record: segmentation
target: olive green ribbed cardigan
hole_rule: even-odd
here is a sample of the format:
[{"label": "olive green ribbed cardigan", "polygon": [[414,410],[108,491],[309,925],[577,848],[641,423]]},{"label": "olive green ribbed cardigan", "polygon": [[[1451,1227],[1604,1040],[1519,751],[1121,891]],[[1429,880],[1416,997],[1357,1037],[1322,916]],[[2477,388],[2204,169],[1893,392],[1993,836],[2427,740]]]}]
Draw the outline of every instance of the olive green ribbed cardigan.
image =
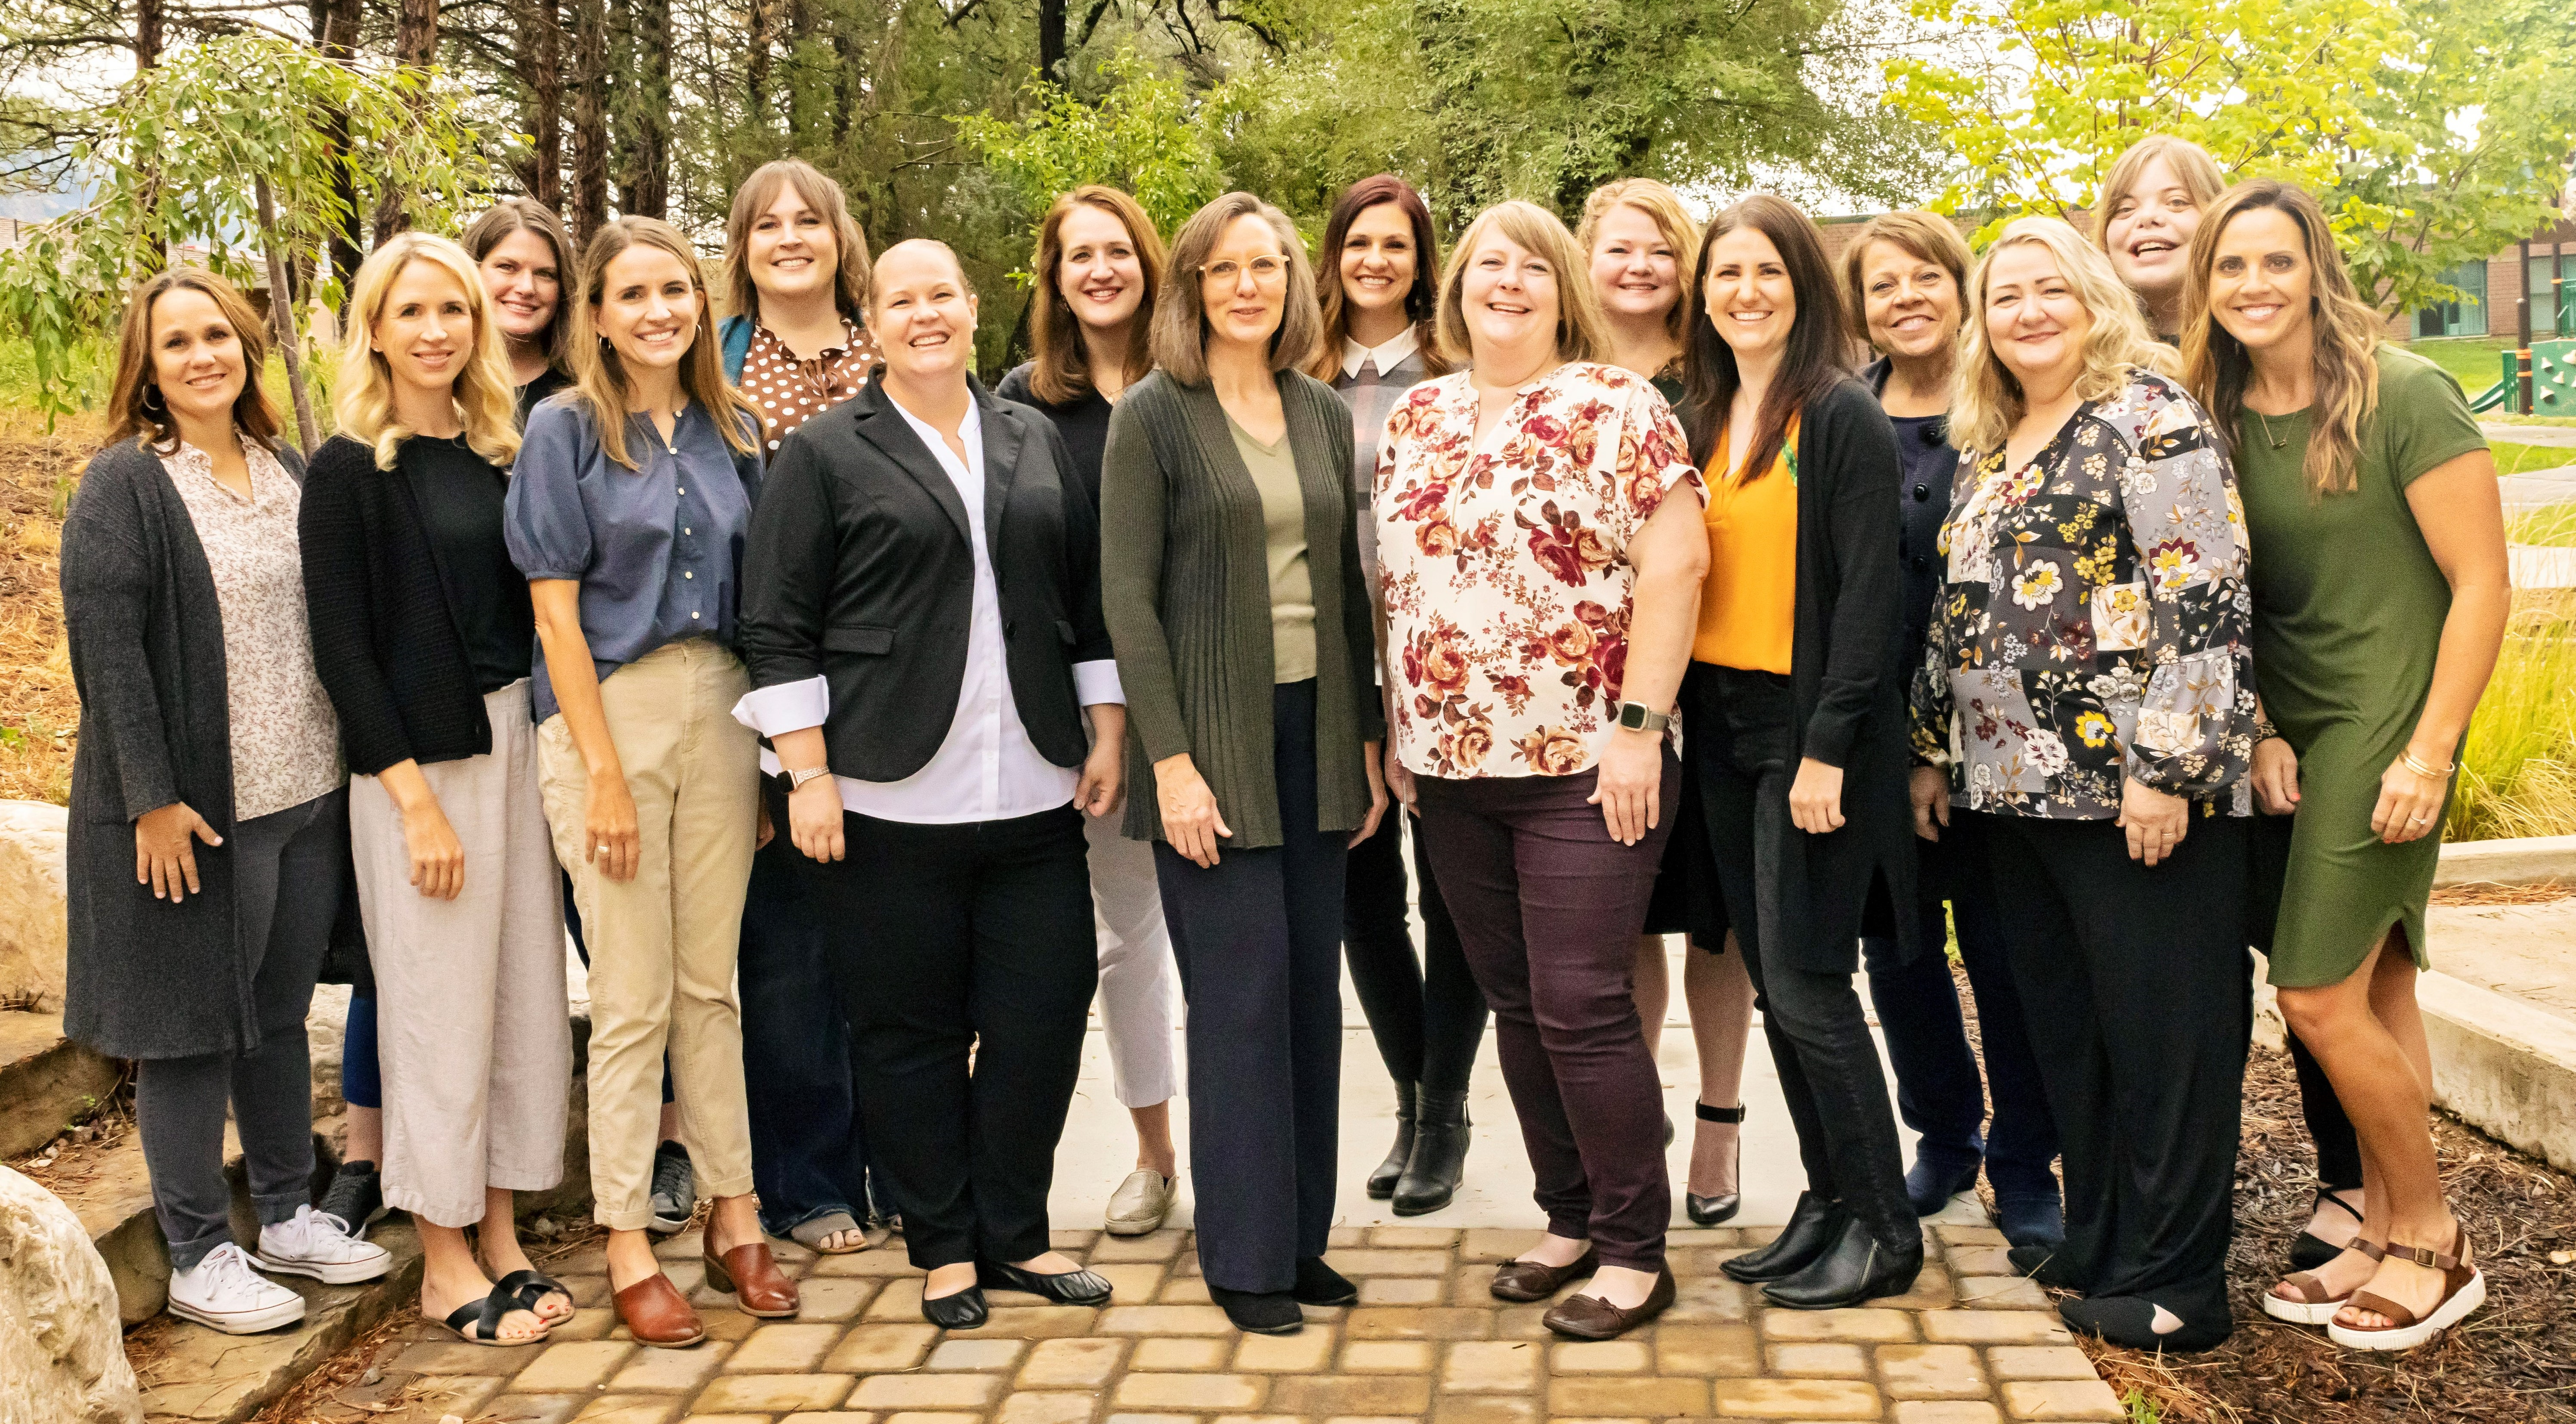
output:
[{"label": "olive green ribbed cardigan", "polygon": [[[1186,752],[1211,788],[1235,848],[1275,847],[1283,841],[1273,757],[1273,647],[1264,508],[1212,387],[1187,388],[1159,369],[1124,392],[1110,418],[1101,476],[1103,601],[1128,708],[1130,789],[1124,834],[1139,840],[1163,840],[1153,763]],[[1375,685],[1372,605],[1360,572],[1350,491],[1354,442],[1348,409],[1329,386],[1292,370],[1276,377],[1304,501],[1315,609],[1319,829],[1344,832],[1362,825],[1371,801],[1363,744],[1383,740],[1385,721]]]}]

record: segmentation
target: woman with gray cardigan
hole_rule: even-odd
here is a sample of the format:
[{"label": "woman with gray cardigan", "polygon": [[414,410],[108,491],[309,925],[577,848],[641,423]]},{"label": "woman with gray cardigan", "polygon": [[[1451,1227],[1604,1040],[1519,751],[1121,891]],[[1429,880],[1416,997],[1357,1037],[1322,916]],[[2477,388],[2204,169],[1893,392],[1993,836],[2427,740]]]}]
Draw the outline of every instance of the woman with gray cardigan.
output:
[{"label": "woman with gray cardigan", "polygon": [[1314,281],[1293,225],[1272,205],[1234,192],[1203,207],[1178,232],[1152,331],[1157,371],[1128,389],[1111,416],[1102,470],[1103,600],[1130,712],[1128,766],[1141,769],[1126,834],[1151,842],[1186,999],[1192,1167],[1201,1265],[1212,1297],[1243,1330],[1286,1334],[1302,1328],[1300,1305],[1347,1305],[1357,1290],[1322,1261],[1333,1217],[1340,1041],[1338,992],[1345,849],[1373,833],[1387,801],[1376,759],[1384,722],[1372,680],[1374,641],[1351,504],[1352,421],[1331,388],[1297,371],[1319,331]]},{"label": "woman with gray cardigan", "polygon": [[[203,269],[177,268],[149,279],[131,296],[121,328],[110,443],[90,462],[63,529],[61,579],[72,669],[82,708],[68,835],[67,1033],[105,1055],[139,1060],[136,1110],[159,1220],[170,1247],[169,1311],[230,1334],[278,1328],[303,1318],[303,1299],[252,1269],[348,1284],[383,1275],[390,1256],[312,1206],[311,1073],[304,1025],[317,976],[338,924],[351,857],[336,719],[316,675],[307,631],[297,532],[303,459],[278,441],[280,418],[254,378],[265,358],[262,323],[235,287]],[[237,1125],[260,1232],[255,1256],[233,1242],[222,1145],[228,1105]]]}]

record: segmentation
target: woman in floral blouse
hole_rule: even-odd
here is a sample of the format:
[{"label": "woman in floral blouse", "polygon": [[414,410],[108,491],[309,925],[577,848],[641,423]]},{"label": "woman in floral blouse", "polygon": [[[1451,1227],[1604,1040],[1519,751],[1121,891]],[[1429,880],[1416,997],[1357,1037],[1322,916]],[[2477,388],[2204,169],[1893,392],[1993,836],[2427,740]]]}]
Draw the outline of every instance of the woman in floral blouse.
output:
[{"label": "woman in floral blouse", "polygon": [[1441,343],[1473,368],[1413,387],[1390,415],[1379,455],[1376,501],[1391,708],[1390,781],[1424,819],[1437,878],[1496,1019],[1499,1051],[1550,1228],[1537,1246],[1499,1269],[1490,1289],[1503,1300],[1541,1301],[1588,1274],[1593,1284],[1545,1314],[1548,1327],[1579,1338],[1610,1338],[1661,1313],[1676,1293],[1663,1248],[1672,1203],[1662,1155],[1661,1085],[1630,997],[1636,940],[1679,795],[1678,770],[1662,734],[1679,686],[1707,549],[1698,529],[1699,483],[1678,424],[1646,380],[1593,359],[1603,348],[1598,302],[1573,239],[1555,217],[1526,202],[1506,202],[1478,216],[1445,269],[1436,326]]},{"label": "woman in floral blouse", "polygon": [[2243,517],[2233,473],[2196,402],[2160,371],[2169,364],[2107,260],[2061,221],[2028,217],[2008,225],[1971,278],[1969,336],[1949,428],[1964,454],[1939,545],[1947,570],[1912,699],[1917,833],[1962,812],[1986,816],[2006,940],[2063,1147],[2068,1237],[2061,1249],[2013,1248],[2017,1267],[2090,1295],[2060,1308],[2068,1325],[2130,1347],[2202,1351],[2231,1333],[2223,1273],[2249,1012],[2243,977],[2247,780],[2256,709],[2246,636],[2250,605]]}]

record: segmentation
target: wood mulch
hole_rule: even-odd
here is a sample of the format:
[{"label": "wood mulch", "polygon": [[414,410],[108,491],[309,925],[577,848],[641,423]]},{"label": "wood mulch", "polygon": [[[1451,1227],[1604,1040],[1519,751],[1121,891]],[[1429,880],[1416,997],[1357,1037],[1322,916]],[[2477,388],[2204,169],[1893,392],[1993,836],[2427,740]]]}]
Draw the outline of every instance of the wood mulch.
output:
[{"label": "wood mulch", "polygon": [[81,471],[98,446],[102,429],[94,417],[64,419],[51,432],[24,416],[0,415],[0,798],[67,802],[78,710],[61,616],[58,563],[61,519]]}]

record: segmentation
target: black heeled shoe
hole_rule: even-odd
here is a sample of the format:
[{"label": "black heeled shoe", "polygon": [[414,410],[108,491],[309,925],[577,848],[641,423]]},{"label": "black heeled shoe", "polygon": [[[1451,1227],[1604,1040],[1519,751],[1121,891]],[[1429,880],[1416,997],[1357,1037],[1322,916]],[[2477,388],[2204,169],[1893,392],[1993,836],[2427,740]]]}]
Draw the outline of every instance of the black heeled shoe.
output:
[{"label": "black heeled shoe", "polygon": [[[1733,1218],[1740,1211],[1741,1135],[1740,1130],[1736,1142],[1736,1160],[1739,1191],[1705,1196],[1685,1191],[1686,1216],[1696,1225],[1707,1227],[1721,1224]],[[1720,1109],[1702,1102],[1694,1104],[1697,1120],[1740,1125],[1746,1120],[1746,1110],[1742,1103],[1731,1109]]]},{"label": "black heeled shoe", "polygon": [[971,1330],[980,1328],[989,1322],[989,1307],[981,1286],[970,1286],[964,1291],[936,1298],[925,1298],[922,1303],[922,1314],[928,1322],[945,1330]]},{"label": "black heeled shoe", "polygon": [[1920,1231],[1910,1219],[1901,1225],[1902,1244],[1893,1244],[1855,1214],[1846,1213],[1841,1230],[1828,1249],[1795,1274],[1763,1286],[1762,1295],[1773,1304],[1791,1309],[1818,1310],[1857,1306],[1868,1300],[1902,1295],[1911,1289],[1924,1261]]},{"label": "black heeled shoe", "polygon": [[1756,1284],[1783,1279],[1796,1273],[1830,1249],[1840,1234],[1846,1215],[1841,1206],[1812,1192],[1801,1192],[1789,1222],[1770,1244],[1751,1252],[1725,1260],[1720,1266],[1721,1273],[1741,1283]]},{"label": "black heeled shoe", "polygon": [[1413,1216],[1435,1212],[1449,1205],[1461,1180],[1472,1129],[1466,1108],[1467,1091],[1443,1092],[1419,1090],[1416,1096],[1416,1111],[1411,1154],[1393,1191],[1392,1210],[1397,1216]]},{"label": "black heeled shoe", "polygon": [[1209,1296],[1224,1312],[1231,1323],[1243,1332],[1274,1335],[1296,1333],[1303,1329],[1304,1317],[1291,1291],[1245,1292],[1209,1285]]},{"label": "black heeled shoe", "polygon": [[1367,1198],[1383,1201],[1392,1196],[1411,1157],[1417,1134],[1418,1084],[1400,1082],[1397,1086],[1396,1137],[1388,1155],[1364,1180],[1364,1190]]},{"label": "black heeled shoe", "polygon": [[1003,1263],[977,1261],[978,1286],[1026,1292],[1059,1304],[1093,1306],[1106,1304],[1115,1288],[1107,1279],[1085,1269],[1050,1274],[1030,1271]]}]

